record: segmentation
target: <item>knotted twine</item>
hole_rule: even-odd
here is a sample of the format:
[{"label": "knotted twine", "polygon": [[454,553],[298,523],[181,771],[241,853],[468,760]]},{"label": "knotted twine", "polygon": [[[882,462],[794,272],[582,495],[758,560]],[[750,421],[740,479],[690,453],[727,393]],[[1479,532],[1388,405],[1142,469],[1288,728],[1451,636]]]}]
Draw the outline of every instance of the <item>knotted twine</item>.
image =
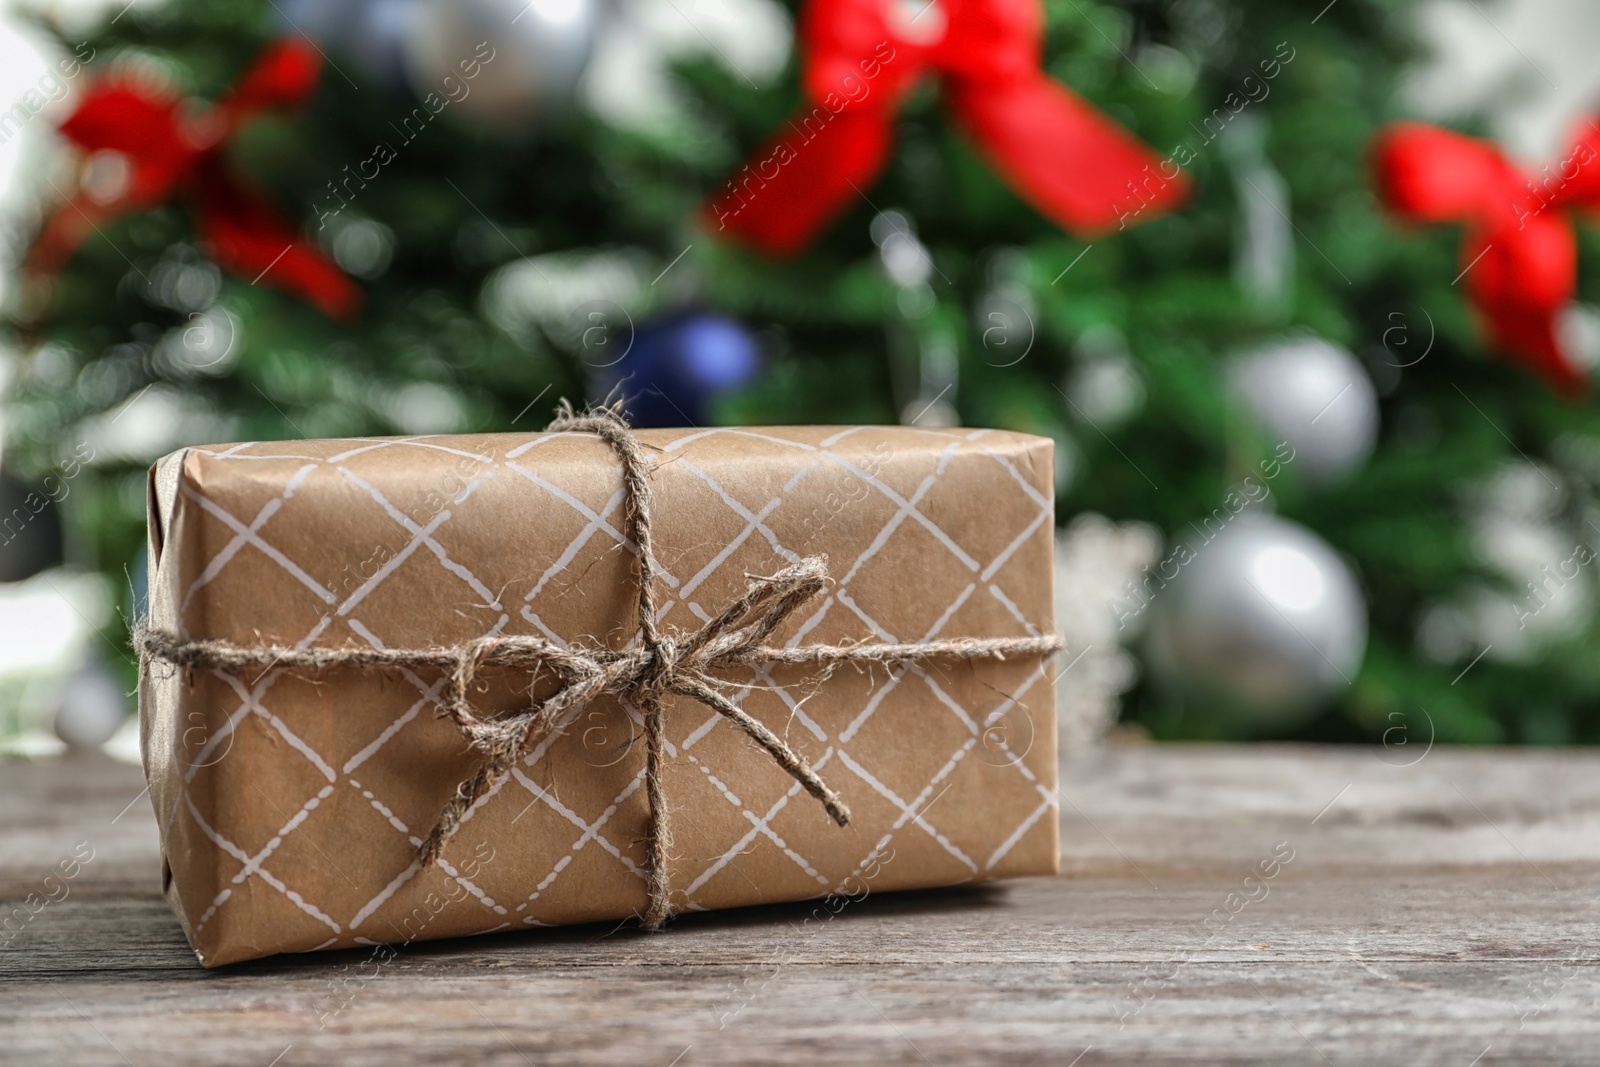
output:
[{"label": "knotted twine", "polygon": [[[638,564],[637,607],[640,629],[637,643],[620,652],[593,646],[564,647],[537,636],[500,636],[430,648],[298,648],[270,645],[244,646],[221,640],[186,641],[140,624],[133,639],[142,660],[164,662],[184,669],[241,670],[424,669],[442,671],[448,679],[441,710],[484,761],[459,785],[418,853],[423,867],[435,863],[467,814],[544,738],[568,725],[589,703],[604,695],[631,701],[644,715],[646,742],[648,905],[642,921],[646,929],[659,929],[670,915],[669,859],[672,837],[662,778],[667,750],[661,698],[670,693],[703,703],[740,729],[818,800],[841,828],[851,817],[847,805],[786,742],[723,695],[733,684],[712,672],[784,663],[821,666],[820,681],[842,664],[900,665],[940,658],[1005,660],[1009,656],[1048,655],[1062,647],[1059,636],[941,640],[905,644],[873,643],[771,647],[763,643],[797,609],[813,599],[829,582],[825,557],[807,557],[771,576],[751,576],[743,596],[692,634],[664,633],[658,625],[657,587],[659,567],[653,546],[650,473],[640,445],[617,407],[575,413],[565,400],[547,430],[597,434],[617,455],[623,468],[626,528]],[[552,696],[534,702],[530,708],[501,718],[481,719],[469,695],[483,667],[505,667],[537,673],[549,668],[562,684]]]}]

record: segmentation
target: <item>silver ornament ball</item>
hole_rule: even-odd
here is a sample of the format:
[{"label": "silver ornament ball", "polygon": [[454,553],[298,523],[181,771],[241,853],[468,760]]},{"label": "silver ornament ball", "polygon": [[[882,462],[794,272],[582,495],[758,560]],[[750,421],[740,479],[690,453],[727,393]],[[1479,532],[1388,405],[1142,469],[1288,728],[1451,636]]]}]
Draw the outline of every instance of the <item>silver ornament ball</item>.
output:
[{"label": "silver ornament ball", "polygon": [[396,88],[403,84],[402,50],[408,37],[420,0],[283,0],[272,5],[285,33],[304,34],[327,45],[337,61],[346,58],[385,87]]},{"label": "silver ornament ball", "polygon": [[486,124],[512,127],[555,110],[568,102],[590,58],[604,13],[600,0],[422,0],[405,47],[406,69],[414,90],[421,96],[432,93],[445,100],[450,111]]},{"label": "silver ornament ball", "polygon": [[1273,342],[1231,360],[1227,372],[1229,387],[1236,399],[1259,420],[1266,431],[1295,450],[1292,467],[1307,481],[1316,484],[1332,483],[1360,466],[1373,450],[1379,419],[1376,391],[1366,370],[1348,350],[1318,337],[1296,337]]},{"label": "silver ornament ball", "polygon": [[1335,551],[1309,529],[1274,516],[1245,512],[1204,542],[1197,540],[1167,556],[1151,573],[1159,580],[1176,567],[1178,573],[1162,588],[1152,588],[1154,602],[1146,650],[1149,666],[1165,687],[1195,701],[1197,707],[1234,714],[1251,726],[1285,726],[1304,719],[1350,683],[1360,668],[1367,637],[1366,605],[1353,574]]},{"label": "silver ornament ball", "polygon": [[103,667],[92,665],[76,671],[67,682],[54,718],[54,730],[58,737],[73,749],[96,749],[106,743],[118,730],[127,716],[128,706],[120,687]]}]

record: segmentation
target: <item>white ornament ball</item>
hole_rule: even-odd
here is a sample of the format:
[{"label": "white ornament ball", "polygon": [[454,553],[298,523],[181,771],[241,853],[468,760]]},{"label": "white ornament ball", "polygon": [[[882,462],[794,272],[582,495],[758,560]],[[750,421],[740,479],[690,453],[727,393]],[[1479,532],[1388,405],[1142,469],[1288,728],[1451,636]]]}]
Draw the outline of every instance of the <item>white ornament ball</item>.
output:
[{"label": "white ornament ball", "polygon": [[[1146,651],[1151,669],[1163,683],[1209,710],[1234,713],[1257,725],[1284,725],[1305,717],[1350,684],[1360,668],[1367,637],[1366,605],[1353,574],[1335,551],[1309,529],[1274,516],[1245,512],[1204,542],[1198,538],[1171,552],[1150,573],[1153,608]],[[1161,579],[1175,569],[1178,573],[1163,586]]]},{"label": "white ornament ball", "polygon": [[514,126],[566,105],[588,63],[604,13],[598,0],[422,0],[404,50],[408,77],[419,96],[435,93],[451,112],[491,125]]},{"label": "white ornament ball", "polygon": [[1292,465],[1309,483],[1332,483],[1360,466],[1374,449],[1379,420],[1376,391],[1366,370],[1348,350],[1318,337],[1300,337],[1277,341],[1236,358],[1228,365],[1228,383],[1237,400],[1259,420],[1266,431],[1295,450]]},{"label": "white ornament ball", "polygon": [[121,689],[113,678],[103,667],[92,665],[76,671],[66,685],[54,718],[54,731],[59,738],[72,748],[97,749],[115,734],[127,717],[128,707]]}]

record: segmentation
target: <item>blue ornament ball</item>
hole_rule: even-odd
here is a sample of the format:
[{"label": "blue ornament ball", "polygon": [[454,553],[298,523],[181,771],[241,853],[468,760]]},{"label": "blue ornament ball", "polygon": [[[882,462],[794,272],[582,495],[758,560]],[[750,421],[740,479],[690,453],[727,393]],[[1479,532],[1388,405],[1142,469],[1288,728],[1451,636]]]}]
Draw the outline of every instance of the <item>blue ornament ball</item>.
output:
[{"label": "blue ornament ball", "polygon": [[751,382],[758,376],[764,363],[760,342],[748,328],[729,317],[702,311],[681,311],[641,325],[625,355],[606,370],[601,392],[615,388],[624,399],[630,418],[636,426],[697,426],[709,423],[712,401]]}]

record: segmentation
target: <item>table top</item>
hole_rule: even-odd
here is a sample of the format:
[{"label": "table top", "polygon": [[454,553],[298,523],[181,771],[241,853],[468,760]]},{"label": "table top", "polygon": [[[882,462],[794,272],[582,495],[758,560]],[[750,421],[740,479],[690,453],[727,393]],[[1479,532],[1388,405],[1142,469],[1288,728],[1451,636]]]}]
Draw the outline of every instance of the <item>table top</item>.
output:
[{"label": "table top", "polygon": [[[1131,745],[1106,747],[1063,762],[1061,876],[965,889],[870,895],[808,925],[815,903],[680,917],[664,935],[589,926],[411,945],[380,965],[366,951],[279,958],[209,972],[198,967],[160,893],[155,823],[138,770],[96,756],[0,765],[0,919],[31,894],[56,898],[0,939],[0,1062],[133,1065],[470,1064],[1031,1063],[1442,1063],[1600,1063],[1600,754],[1578,750]],[[94,852],[70,880],[43,881],[82,841]]]}]

